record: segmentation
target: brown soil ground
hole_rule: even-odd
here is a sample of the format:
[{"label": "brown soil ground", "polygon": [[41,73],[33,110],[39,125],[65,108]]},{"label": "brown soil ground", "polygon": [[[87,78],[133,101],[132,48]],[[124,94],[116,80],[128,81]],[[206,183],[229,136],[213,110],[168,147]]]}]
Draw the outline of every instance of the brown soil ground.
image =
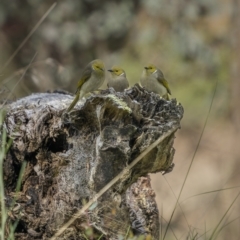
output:
[{"label": "brown soil ground", "polygon": [[[178,206],[172,220],[171,227],[168,232],[166,239],[185,239],[188,235],[192,236],[198,232],[198,237],[202,235],[199,239],[208,239],[239,192],[240,188],[235,188],[228,190],[222,190],[225,188],[240,186],[239,181],[239,171],[240,141],[230,123],[212,123],[207,126],[188,176],[180,198],[181,208]],[[176,150],[174,159],[175,167],[171,173],[163,176],[160,173],[151,175],[152,181],[152,185],[156,193],[156,198],[162,217],[163,233],[166,228],[166,221],[169,221],[172,212],[176,202],[176,198],[181,188],[199,139],[201,131],[201,129],[197,129],[189,130],[182,128],[177,134],[174,146]],[[220,226],[225,226],[220,232],[216,239],[223,239],[234,240],[240,239],[240,199],[238,198],[225,217]],[[207,193],[202,195],[193,196],[201,193]],[[211,192],[211,191],[223,189],[217,192]]]}]

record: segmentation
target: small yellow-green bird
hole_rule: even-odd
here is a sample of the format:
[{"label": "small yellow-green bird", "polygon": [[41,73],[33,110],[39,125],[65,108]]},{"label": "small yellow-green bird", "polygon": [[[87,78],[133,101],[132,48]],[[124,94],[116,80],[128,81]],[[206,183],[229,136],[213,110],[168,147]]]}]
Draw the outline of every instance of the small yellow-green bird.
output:
[{"label": "small yellow-green bird", "polygon": [[109,87],[113,87],[114,88],[116,92],[122,92],[129,87],[129,83],[126,77],[126,75],[125,71],[121,68],[117,66],[113,66],[112,68],[107,71],[109,71],[111,76],[108,78],[108,82],[107,86]]},{"label": "small yellow-green bird", "polygon": [[155,65],[151,64],[146,67],[145,66],[140,80],[141,85],[149,91],[152,92],[156,93],[163,97],[167,99],[169,99],[168,94],[172,95],[171,94],[171,91],[169,87],[169,85],[163,74],[161,70],[156,67]]},{"label": "small yellow-green bird", "polygon": [[76,96],[70,106],[68,107],[67,112],[71,111],[74,107],[78,101],[80,99],[86,94],[90,92],[94,91],[100,88],[103,83],[105,79],[105,68],[104,64],[101,59],[97,59],[92,61],[87,65],[83,71],[77,87]]}]

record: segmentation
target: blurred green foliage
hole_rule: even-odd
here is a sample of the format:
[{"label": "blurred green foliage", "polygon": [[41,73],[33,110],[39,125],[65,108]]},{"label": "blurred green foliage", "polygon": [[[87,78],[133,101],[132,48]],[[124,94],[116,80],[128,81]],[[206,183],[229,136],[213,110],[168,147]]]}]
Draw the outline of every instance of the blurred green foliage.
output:
[{"label": "blurred green foliage", "polygon": [[[198,122],[202,114],[206,114],[216,78],[219,82],[216,100],[216,110],[212,115],[217,116],[226,116],[228,112],[229,86],[229,75],[231,62],[229,28],[231,21],[231,3],[227,1],[208,0],[190,1],[185,0],[179,1],[157,0],[142,1],[138,0],[131,1],[89,0],[77,1],[71,0],[69,1],[58,1],[56,7],[20,51],[8,67],[0,76],[2,83],[8,81],[4,85],[11,89],[20,77],[21,69],[28,65],[36,51],[38,53],[35,62],[42,63],[33,65],[14,92],[15,98],[26,95],[32,92],[63,88],[70,91],[75,92],[75,86],[82,69],[91,59],[100,58],[104,60],[108,69],[114,64],[123,66],[132,85],[138,82],[143,68],[146,64],[153,63],[161,68],[170,83],[173,95],[185,108],[185,116],[186,122]],[[0,66],[3,65],[51,5],[53,1],[44,2],[40,1],[9,1],[5,0],[0,2],[0,47],[1,51]],[[55,70],[49,70],[52,66]]]}]

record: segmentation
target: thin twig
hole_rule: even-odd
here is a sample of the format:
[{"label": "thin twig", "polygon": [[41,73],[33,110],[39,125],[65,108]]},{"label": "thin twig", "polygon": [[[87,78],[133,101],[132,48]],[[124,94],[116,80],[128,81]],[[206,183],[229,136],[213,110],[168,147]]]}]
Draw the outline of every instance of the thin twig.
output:
[{"label": "thin twig", "polygon": [[158,145],[165,139],[176,131],[179,127],[180,126],[174,126],[174,127],[165,133],[160,137],[146,149],[125,168],[113,179],[107,184],[97,193],[95,195],[91,200],[87,203],[66,223],[55,233],[53,237],[50,238],[50,240],[54,240],[58,237],[78,218],[96,201],[100,197],[109,189],[120,179],[124,177],[127,173],[128,174],[131,169],[147,154],[154,148]]},{"label": "thin twig", "polygon": [[232,202],[227,210],[224,214],[223,216],[215,228],[211,235],[209,239],[211,240],[214,239],[214,236],[218,228],[222,222],[229,211],[231,209],[233,205],[240,195],[240,191]]},{"label": "thin twig", "polygon": [[164,234],[163,240],[165,239],[167,232],[174,214],[178,204],[180,204],[179,201],[180,198],[184,187],[189,174],[191,168],[196,155],[198,149],[200,145],[200,143],[202,139],[209,117],[212,107],[216,92],[218,83],[218,79],[216,79],[215,86],[213,93],[213,94],[209,108],[207,116],[205,120],[204,125],[199,138],[196,148],[193,155],[189,166],[186,174],[182,185],[180,191],[175,205],[173,210],[169,221]]},{"label": "thin twig", "polygon": [[1,72],[5,69],[12,60],[20,50],[25,44],[38,28],[50,13],[55,7],[57,3],[55,2],[48,10],[43,16],[37,23],[34,27],[30,32],[19,46],[6,62],[3,66],[1,70],[0,71]]},{"label": "thin twig", "polygon": [[29,68],[34,60],[37,54],[37,52],[36,52],[28,65],[20,78],[14,86],[11,91],[6,98],[1,107],[3,107],[11,95],[14,91],[14,90],[16,87],[20,82],[23,78]]}]

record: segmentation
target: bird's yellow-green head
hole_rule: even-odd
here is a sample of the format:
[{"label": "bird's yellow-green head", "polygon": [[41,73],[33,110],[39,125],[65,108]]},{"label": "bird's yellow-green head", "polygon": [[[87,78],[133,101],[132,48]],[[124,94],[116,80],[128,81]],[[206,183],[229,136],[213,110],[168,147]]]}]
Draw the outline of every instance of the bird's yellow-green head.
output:
[{"label": "bird's yellow-green head", "polygon": [[157,67],[155,65],[151,64],[149,65],[145,67],[144,67],[146,71],[147,75],[153,74],[153,73],[157,71]]},{"label": "bird's yellow-green head", "polygon": [[105,67],[103,62],[101,61],[103,60],[97,59],[95,61],[94,59],[91,63],[92,69],[97,72],[100,73],[104,73],[105,71]]},{"label": "bird's yellow-green head", "polygon": [[125,72],[122,68],[117,66],[113,66],[112,68],[108,70],[114,78],[114,76],[122,76],[120,75],[125,76],[126,76]]}]

